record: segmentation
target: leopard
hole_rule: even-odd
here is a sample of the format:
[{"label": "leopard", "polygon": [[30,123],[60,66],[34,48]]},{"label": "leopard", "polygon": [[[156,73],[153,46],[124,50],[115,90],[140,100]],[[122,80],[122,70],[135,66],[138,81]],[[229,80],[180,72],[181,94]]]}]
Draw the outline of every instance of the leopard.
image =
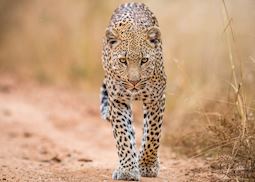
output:
[{"label": "leopard", "polygon": [[[130,2],[122,4],[114,10],[107,28],[103,37],[102,65],[104,72],[104,78],[100,93],[100,111],[102,118],[110,122],[112,127],[113,136],[116,143],[118,158],[118,167],[113,171],[112,180],[127,180],[138,181],[143,177],[158,177],[160,167],[159,156],[159,149],[161,133],[165,108],[166,75],[164,69],[164,64],[161,33],[157,19],[150,9],[143,3]],[[140,150],[136,149],[135,133],[133,124],[132,101],[139,101],[142,103],[143,117],[143,132]]]}]

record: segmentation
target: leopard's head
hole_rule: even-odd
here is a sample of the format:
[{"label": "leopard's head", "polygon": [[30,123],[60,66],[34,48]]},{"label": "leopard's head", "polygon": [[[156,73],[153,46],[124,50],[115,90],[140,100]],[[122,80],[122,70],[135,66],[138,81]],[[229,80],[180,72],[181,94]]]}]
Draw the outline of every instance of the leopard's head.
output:
[{"label": "leopard's head", "polygon": [[155,16],[142,4],[142,8],[137,9],[131,8],[131,10],[124,7],[115,10],[111,20],[110,24],[105,33],[103,63],[106,73],[111,75],[114,79],[118,81],[117,83],[129,91],[134,92],[141,90],[146,87],[146,83],[150,80],[157,66],[157,62],[162,59],[161,36]]}]

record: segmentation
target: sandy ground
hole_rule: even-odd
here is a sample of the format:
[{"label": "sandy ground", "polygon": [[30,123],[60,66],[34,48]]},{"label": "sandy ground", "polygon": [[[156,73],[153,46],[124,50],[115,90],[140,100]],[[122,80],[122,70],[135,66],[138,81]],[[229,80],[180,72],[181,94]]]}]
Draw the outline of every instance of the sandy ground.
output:
[{"label": "sandy ground", "polygon": [[[110,124],[100,118],[99,114],[98,93],[87,93],[83,91],[75,91],[69,88],[48,86],[40,86],[36,84],[29,84],[2,78],[0,80],[0,181],[51,181],[55,182],[66,181],[76,182],[81,181],[102,181],[106,182],[111,181],[111,175],[117,161],[117,156],[114,141]],[[209,172],[206,162],[198,159],[179,159],[165,146],[161,146],[160,151],[161,170],[158,178],[141,178],[141,181],[156,182],[165,181],[213,181],[213,174]],[[136,128],[138,144],[141,137],[142,126],[142,122],[136,122]]]}]

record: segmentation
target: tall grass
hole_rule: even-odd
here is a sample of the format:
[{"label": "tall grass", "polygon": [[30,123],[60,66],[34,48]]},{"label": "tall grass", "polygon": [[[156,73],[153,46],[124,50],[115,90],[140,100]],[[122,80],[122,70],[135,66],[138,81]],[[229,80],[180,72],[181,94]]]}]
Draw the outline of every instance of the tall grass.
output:
[{"label": "tall grass", "polygon": [[[235,30],[233,26],[234,19],[229,12],[226,0],[221,0],[222,9],[222,13],[224,21],[224,26],[223,31],[226,43],[229,65],[229,69],[231,74],[230,79],[226,83],[229,87],[225,101],[211,99],[198,111],[201,116],[201,124],[194,127],[190,127],[188,132],[178,135],[174,134],[169,136],[166,141],[166,143],[170,143],[173,149],[178,152],[193,158],[209,156],[215,159],[211,164],[212,169],[216,170],[221,173],[226,174],[224,179],[241,181],[246,180],[253,180],[255,177],[255,120],[253,116],[255,109],[247,105],[247,97],[246,92],[248,91],[245,87],[246,80],[244,78],[245,74],[243,64],[244,60],[240,59],[240,48],[238,44],[238,39],[235,35]],[[213,111],[217,109],[217,113]],[[194,121],[195,118],[189,120]],[[199,120],[196,116],[195,119]]]},{"label": "tall grass", "polygon": [[[216,138],[220,142],[224,141],[228,143],[228,147],[233,150],[226,152],[220,152],[219,155],[228,155],[227,160],[219,161],[227,166],[227,172],[226,174],[230,176],[240,180],[247,179],[254,179],[255,175],[255,122],[254,118],[249,118],[248,115],[250,112],[247,107],[243,75],[242,60],[238,59],[238,54],[239,50],[236,44],[235,39],[234,30],[232,26],[232,18],[230,17],[228,9],[225,0],[222,0],[223,8],[224,20],[226,25],[225,32],[227,35],[227,41],[229,56],[230,65],[232,70],[232,83],[230,83],[234,93],[234,101],[236,105],[235,109],[231,112],[233,112],[232,120],[221,119],[219,124],[208,128],[214,133]],[[232,47],[235,47],[236,53],[234,57],[233,52]],[[237,66],[234,62],[235,57],[240,66]],[[241,173],[233,172],[234,171],[240,171],[241,168]],[[230,172],[232,168],[232,173]]]}]

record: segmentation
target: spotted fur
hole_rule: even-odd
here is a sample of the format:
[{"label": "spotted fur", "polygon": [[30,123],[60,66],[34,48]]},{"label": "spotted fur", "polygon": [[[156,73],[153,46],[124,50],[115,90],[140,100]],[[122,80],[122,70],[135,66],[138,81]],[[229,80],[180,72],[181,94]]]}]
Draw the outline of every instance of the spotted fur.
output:
[{"label": "spotted fur", "polygon": [[[153,13],[142,3],[127,3],[121,5],[114,11],[107,29],[104,40],[102,62],[105,73],[105,77],[101,91],[101,115],[111,123],[118,153],[119,161],[118,167],[113,173],[113,179],[120,180],[139,180],[140,176],[153,177],[157,177],[159,170],[159,165],[158,152],[165,105],[165,98],[166,78],[164,70],[161,39],[160,32],[157,20]],[[135,133],[132,124],[132,112],[130,104],[133,100],[140,100],[143,102],[144,118],[144,126],[141,149],[138,154],[136,150]]]}]

